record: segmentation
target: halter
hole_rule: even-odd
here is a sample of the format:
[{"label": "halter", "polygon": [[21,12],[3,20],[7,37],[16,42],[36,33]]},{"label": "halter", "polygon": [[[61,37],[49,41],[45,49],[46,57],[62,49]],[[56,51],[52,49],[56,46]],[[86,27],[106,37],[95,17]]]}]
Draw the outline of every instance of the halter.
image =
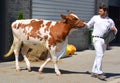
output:
[{"label": "halter", "polygon": [[80,18],[79,21],[78,19],[74,25],[72,25],[68,22],[70,21],[67,22],[70,24],[71,28],[76,27],[80,22]]}]

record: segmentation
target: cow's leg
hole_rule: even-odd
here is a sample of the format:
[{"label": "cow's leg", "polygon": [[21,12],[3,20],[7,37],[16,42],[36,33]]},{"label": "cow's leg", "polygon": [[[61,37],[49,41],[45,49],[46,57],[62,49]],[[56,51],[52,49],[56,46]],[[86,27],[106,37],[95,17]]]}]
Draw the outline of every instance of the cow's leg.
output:
[{"label": "cow's leg", "polygon": [[15,46],[14,51],[15,57],[16,67],[16,71],[21,71],[20,67],[19,66],[19,60],[18,60],[20,48],[22,43],[21,41],[18,41],[14,43]]},{"label": "cow's leg", "polygon": [[27,66],[28,71],[31,72],[30,62],[29,61],[27,57],[25,56],[27,55],[23,55],[25,61]]},{"label": "cow's leg", "polygon": [[52,59],[52,60],[54,64],[56,74],[59,76],[61,75],[61,71],[60,73],[57,63],[58,60],[56,54],[56,50],[53,46],[53,48],[51,48],[50,52]]},{"label": "cow's leg", "polygon": [[47,58],[45,62],[40,66],[39,71],[41,74],[44,67],[51,59],[50,57],[48,58]]},{"label": "cow's leg", "polygon": [[30,62],[26,56],[29,49],[30,48],[24,45],[22,48],[21,52],[23,56],[27,66],[28,71],[31,72]]}]

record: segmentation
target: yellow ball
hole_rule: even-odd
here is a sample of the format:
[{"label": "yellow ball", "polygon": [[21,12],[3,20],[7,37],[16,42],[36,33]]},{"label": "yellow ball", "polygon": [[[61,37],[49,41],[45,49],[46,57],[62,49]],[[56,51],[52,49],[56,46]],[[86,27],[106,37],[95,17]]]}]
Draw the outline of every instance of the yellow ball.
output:
[{"label": "yellow ball", "polygon": [[68,52],[66,52],[68,56],[69,56],[73,55],[76,51],[76,47],[74,45],[70,44],[68,44],[66,50]]}]

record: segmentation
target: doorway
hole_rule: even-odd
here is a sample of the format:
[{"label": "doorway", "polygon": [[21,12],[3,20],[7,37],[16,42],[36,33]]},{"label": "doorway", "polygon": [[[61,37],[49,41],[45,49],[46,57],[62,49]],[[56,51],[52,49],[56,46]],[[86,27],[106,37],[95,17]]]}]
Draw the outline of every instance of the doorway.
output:
[{"label": "doorway", "polygon": [[110,43],[120,43],[120,7],[113,6],[109,6],[109,17],[113,19],[115,23],[117,30],[118,28],[118,34],[117,32],[116,38]]},{"label": "doorway", "polygon": [[1,9],[0,16],[0,59],[1,61],[3,56],[5,49],[4,51],[5,47],[5,24],[6,18],[5,20],[6,14],[6,0],[0,0],[0,11]]}]

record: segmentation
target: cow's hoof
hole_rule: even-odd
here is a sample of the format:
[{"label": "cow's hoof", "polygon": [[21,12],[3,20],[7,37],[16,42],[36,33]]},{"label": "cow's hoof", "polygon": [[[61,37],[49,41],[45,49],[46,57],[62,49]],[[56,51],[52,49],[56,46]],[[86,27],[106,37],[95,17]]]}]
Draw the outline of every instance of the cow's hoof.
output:
[{"label": "cow's hoof", "polygon": [[42,74],[42,71],[39,71],[39,74]]},{"label": "cow's hoof", "polygon": [[60,76],[63,74],[59,73],[55,75]]},{"label": "cow's hoof", "polygon": [[32,71],[31,68],[26,69],[29,71],[27,72],[31,72]]},{"label": "cow's hoof", "polygon": [[39,68],[38,72],[41,74],[42,74],[42,72]]},{"label": "cow's hoof", "polygon": [[15,70],[18,72],[23,71],[20,69],[21,68]]}]

